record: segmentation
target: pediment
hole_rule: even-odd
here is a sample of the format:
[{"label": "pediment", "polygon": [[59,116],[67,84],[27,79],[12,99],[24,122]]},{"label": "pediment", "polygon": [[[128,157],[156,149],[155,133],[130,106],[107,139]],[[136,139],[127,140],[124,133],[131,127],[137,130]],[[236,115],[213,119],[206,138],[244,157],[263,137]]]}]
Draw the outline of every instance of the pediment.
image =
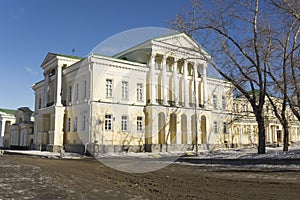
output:
[{"label": "pediment", "polygon": [[57,57],[57,54],[52,53],[48,53],[42,63],[41,66],[43,66],[49,62],[53,59]]},{"label": "pediment", "polygon": [[155,41],[167,44],[178,47],[188,49],[192,49],[197,50],[202,49],[194,39],[193,39],[184,33],[180,33],[178,34],[172,35],[159,38],[153,40]]}]

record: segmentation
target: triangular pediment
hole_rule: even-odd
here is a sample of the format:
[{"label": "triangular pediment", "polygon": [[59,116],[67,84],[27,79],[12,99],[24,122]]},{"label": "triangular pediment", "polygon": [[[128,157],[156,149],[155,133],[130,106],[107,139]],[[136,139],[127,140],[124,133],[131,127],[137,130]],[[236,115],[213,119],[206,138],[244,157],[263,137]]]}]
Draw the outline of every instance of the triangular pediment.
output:
[{"label": "triangular pediment", "polygon": [[57,54],[52,53],[48,53],[43,61],[41,65],[42,66],[46,64],[54,58],[57,57]]},{"label": "triangular pediment", "polygon": [[159,38],[155,39],[152,39],[155,41],[167,44],[178,47],[188,49],[192,49],[197,50],[202,49],[194,39],[193,39],[184,33],[180,33],[178,34],[172,35]]}]

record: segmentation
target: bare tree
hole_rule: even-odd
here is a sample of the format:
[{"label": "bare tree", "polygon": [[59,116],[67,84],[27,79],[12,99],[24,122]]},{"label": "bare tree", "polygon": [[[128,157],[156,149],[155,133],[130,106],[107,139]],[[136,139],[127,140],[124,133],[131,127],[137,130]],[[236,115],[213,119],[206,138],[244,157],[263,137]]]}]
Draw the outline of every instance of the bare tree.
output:
[{"label": "bare tree", "polygon": [[[300,122],[299,103],[300,98],[299,81],[299,63],[300,45],[298,40],[300,29],[300,16],[298,12],[300,8],[300,2],[293,0],[271,0],[269,5],[273,5],[273,11],[277,14],[275,19],[276,26],[272,26],[271,36],[268,45],[271,47],[272,51],[270,55],[270,60],[268,64],[268,72],[270,79],[270,85],[268,93],[268,98],[273,108],[275,114],[284,128],[284,144],[283,151],[288,151],[289,139],[289,121],[291,121],[289,114],[287,111],[288,107],[289,107]],[[281,101],[277,101],[279,97]]]},{"label": "bare tree", "polygon": [[268,45],[271,38],[270,22],[272,18],[267,14],[269,4],[264,1],[260,2],[259,0],[253,1],[251,0],[243,1],[236,0],[222,1],[217,0],[203,3],[197,0],[192,1],[192,8],[182,14],[178,14],[172,23],[173,27],[194,37],[211,55],[211,59],[207,60],[210,64],[221,76],[234,85],[239,93],[246,97],[252,107],[258,126],[258,133],[259,137],[258,146],[258,153],[265,153],[265,125],[263,113],[263,107],[265,103],[267,89],[268,79],[267,69],[271,52],[271,46]]}]

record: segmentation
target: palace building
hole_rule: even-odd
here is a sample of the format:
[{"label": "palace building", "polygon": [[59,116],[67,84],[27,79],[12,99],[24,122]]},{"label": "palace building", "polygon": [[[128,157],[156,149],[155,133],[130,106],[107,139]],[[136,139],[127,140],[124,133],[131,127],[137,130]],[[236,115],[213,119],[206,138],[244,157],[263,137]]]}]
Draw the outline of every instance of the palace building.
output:
[{"label": "palace building", "polygon": [[[205,60],[210,57],[193,39],[183,33],[179,33],[154,39],[151,39],[111,57],[93,54],[85,58],[58,54],[48,53],[41,66],[44,72],[44,79],[32,86],[35,93],[35,119],[33,143],[36,149],[56,151],[63,147],[66,151],[98,153],[116,151],[146,151],[151,152],[192,150],[198,142],[200,150],[226,146],[230,143],[251,143],[247,140],[231,138],[235,129],[241,125],[241,121],[235,120],[233,125],[233,116],[232,112],[234,101],[240,101],[232,98],[232,85],[222,79],[209,76],[208,71],[210,67]],[[254,124],[251,129],[255,130]],[[251,139],[255,138],[254,133]]]}]

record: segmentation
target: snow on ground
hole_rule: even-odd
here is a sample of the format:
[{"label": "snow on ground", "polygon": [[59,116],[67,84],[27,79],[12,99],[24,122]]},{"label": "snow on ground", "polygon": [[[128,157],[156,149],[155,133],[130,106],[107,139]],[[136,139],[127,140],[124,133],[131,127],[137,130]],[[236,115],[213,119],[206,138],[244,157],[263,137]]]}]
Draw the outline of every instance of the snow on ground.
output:
[{"label": "snow on ground", "polygon": [[[232,148],[208,150],[199,150],[199,154],[196,158],[203,159],[249,159],[253,158],[258,159],[264,159],[268,158],[279,159],[286,158],[284,159],[300,158],[300,146],[289,147],[289,152],[283,152],[281,147],[272,148],[266,147],[266,154],[257,154],[257,148]],[[155,158],[171,156],[178,156],[191,155],[195,152],[184,152],[186,153],[178,152],[168,152],[150,153],[144,152],[140,153],[126,152],[122,152],[118,153],[112,153],[100,154],[96,157],[128,157],[151,158]],[[13,150],[5,150],[6,152],[11,153],[27,155],[31,155],[47,157],[52,158],[59,158],[62,156],[63,158],[76,159],[86,157],[76,153],[65,152],[63,156],[59,153],[55,153],[46,151],[28,150],[23,151]]]},{"label": "snow on ground", "polygon": [[287,152],[283,152],[282,149],[284,148],[280,147],[273,148],[267,147],[266,149],[266,153],[264,154],[258,154],[256,148],[239,148],[229,149],[231,148],[223,149],[217,149],[209,151],[204,152],[200,152],[198,157],[204,159],[211,159],[215,158],[222,159],[252,159],[250,158],[257,159],[267,159],[265,158],[281,159],[286,158],[284,159],[300,158],[300,146],[292,146],[294,147],[289,147],[289,151]]}]

